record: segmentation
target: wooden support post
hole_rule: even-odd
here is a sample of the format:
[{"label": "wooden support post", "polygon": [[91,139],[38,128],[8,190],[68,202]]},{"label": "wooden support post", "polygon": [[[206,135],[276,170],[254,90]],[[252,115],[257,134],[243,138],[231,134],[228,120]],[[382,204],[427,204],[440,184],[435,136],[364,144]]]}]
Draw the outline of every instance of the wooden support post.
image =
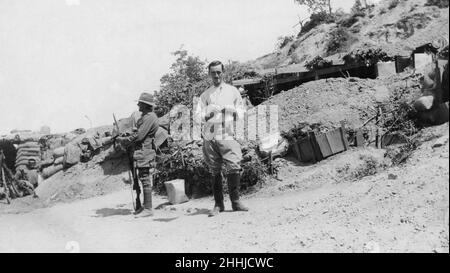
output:
[{"label": "wooden support post", "polygon": [[[377,125],[376,136],[375,142],[376,146],[376,148],[380,149],[381,147],[380,130],[379,125]],[[381,117],[382,111],[380,107],[378,107],[378,109],[376,119],[376,124],[378,124],[379,120]]]},{"label": "wooden support post", "polygon": [[344,143],[345,150],[348,150],[349,149],[349,145],[348,140],[346,136],[346,134],[345,123],[342,121],[340,122],[341,126],[340,131],[342,139]]}]

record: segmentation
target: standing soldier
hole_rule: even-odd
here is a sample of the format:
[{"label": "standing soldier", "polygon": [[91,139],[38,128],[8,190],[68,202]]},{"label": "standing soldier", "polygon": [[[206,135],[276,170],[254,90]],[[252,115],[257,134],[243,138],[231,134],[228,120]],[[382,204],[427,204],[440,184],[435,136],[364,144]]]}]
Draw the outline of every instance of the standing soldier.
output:
[{"label": "standing soldier", "polygon": [[224,211],[224,206],[222,186],[222,167],[227,179],[232,208],[235,211],[248,211],[248,208],[243,205],[239,200],[240,177],[242,154],[240,145],[236,140],[232,121],[235,117],[242,119],[245,111],[240,93],[235,87],[223,82],[224,65],[219,61],[214,61],[208,65],[209,76],[212,79],[213,85],[201,94],[196,110],[197,120],[201,120],[204,127],[202,130],[203,144],[203,155],[213,177],[213,189],[215,204],[209,215],[214,216]]},{"label": "standing soldier", "polygon": [[142,93],[139,98],[138,103],[139,110],[142,114],[136,125],[137,128],[128,136],[121,136],[116,140],[124,146],[130,146],[125,143],[131,143],[134,151],[133,153],[134,165],[137,169],[139,180],[141,181],[143,188],[143,209],[136,211],[136,217],[144,217],[153,216],[152,201],[152,173],[155,162],[156,153],[154,146],[154,138],[159,126],[158,118],[153,111],[155,104],[153,95],[146,93]]}]

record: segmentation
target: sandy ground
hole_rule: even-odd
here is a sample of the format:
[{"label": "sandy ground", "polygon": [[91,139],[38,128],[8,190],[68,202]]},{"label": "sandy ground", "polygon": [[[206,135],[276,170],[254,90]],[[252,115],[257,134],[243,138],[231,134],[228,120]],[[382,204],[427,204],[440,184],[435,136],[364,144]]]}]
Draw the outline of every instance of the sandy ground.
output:
[{"label": "sandy ground", "polygon": [[[0,252],[197,252],[445,252],[449,253],[449,175],[448,124],[430,130],[432,137],[421,145],[404,166],[389,168],[358,180],[333,178],[332,169],[340,169],[339,165],[353,154],[357,155],[368,151],[360,150],[350,151],[321,162],[319,166],[301,166],[289,161],[280,174],[280,180],[274,180],[264,189],[242,199],[251,208],[250,212],[225,212],[212,219],[206,215],[213,203],[212,198],[195,199],[180,205],[163,205],[168,201],[162,197],[155,198],[154,205],[163,207],[156,210],[154,218],[134,219],[131,209],[131,195],[129,190],[122,190],[109,194],[75,202],[60,204],[23,213],[5,213],[0,216]],[[441,136],[448,139],[441,147],[432,147]],[[225,206],[230,209],[228,201]]]}]

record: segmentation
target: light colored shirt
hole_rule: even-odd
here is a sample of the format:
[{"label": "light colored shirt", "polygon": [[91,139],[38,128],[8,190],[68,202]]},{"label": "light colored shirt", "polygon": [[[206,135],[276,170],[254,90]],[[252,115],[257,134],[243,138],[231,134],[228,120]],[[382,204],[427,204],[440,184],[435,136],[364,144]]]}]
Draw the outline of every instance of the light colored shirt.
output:
[{"label": "light colored shirt", "polygon": [[[234,127],[233,123],[235,114],[237,119],[243,119],[245,112],[245,107],[240,94],[236,87],[225,83],[222,83],[219,87],[212,86],[202,93],[198,101],[194,112],[196,120],[201,122],[204,126],[202,132],[205,137],[205,130],[213,134],[215,139],[220,139],[219,135],[224,136],[234,136]],[[212,133],[208,128],[211,128],[215,128]],[[211,113],[214,113],[213,117],[209,118]],[[230,110],[225,111],[226,107]]]}]

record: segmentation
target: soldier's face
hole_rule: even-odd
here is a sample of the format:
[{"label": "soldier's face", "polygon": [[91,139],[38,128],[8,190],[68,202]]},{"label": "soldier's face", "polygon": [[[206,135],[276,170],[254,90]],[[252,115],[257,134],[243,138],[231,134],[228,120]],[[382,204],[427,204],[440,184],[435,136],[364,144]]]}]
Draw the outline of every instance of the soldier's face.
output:
[{"label": "soldier's face", "polygon": [[139,102],[138,105],[139,111],[142,112],[145,110],[145,105],[143,103]]},{"label": "soldier's face", "polygon": [[218,66],[214,66],[210,67],[209,73],[210,77],[212,80],[214,85],[217,86],[221,84],[223,80],[223,74],[222,65],[216,65]]}]

